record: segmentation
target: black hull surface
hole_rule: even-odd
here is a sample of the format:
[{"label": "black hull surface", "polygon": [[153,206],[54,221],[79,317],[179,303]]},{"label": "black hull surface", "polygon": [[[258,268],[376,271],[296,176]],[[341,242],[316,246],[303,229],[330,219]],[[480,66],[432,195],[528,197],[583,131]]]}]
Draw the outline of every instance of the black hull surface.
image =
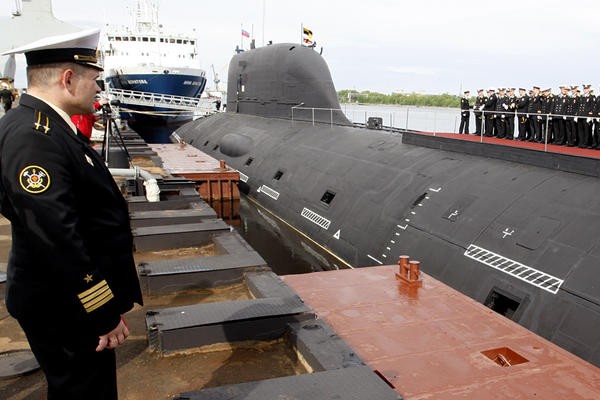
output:
[{"label": "black hull surface", "polygon": [[[239,98],[239,104],[228,104],[228,112],[186,124],[177,131],[186,142],[238,169],[243,174],[241,186],[256,201],[339,257],[338,267],[345,263],[357,267],[396,263],[401,254],[420,260],[424,271],[588,361],[600,366],[600,195],[599,165],[586,160],[585,174],[530,165],[529,161],[540,166],[557,162],[523,151],[509,161],[466,153],[473,144],[452,145],[453,151],[442,150],[447,146],[442,140],[427,147],[416,144],[413,136],[325,123],[290,120],[290,113],[283,111],[276,118],[269,110],[269,101],[252,103],[253,110],[248,112],[243,98],[230,88],[228,99]],[[245,69],[246,91],[253,93],[251,66],[260,67],[262,58],[250,55],[236,56],[230,65],[229,85]],[[559,160],[577,170],[576,159]],[[274,94],[264,90],[265,99],[276,99]],[[285,110],[282,104],[276,104],[270,110]],[[290,76],[271,71],[276,76]],[[317,81],[313,76],[307,86]]]}]

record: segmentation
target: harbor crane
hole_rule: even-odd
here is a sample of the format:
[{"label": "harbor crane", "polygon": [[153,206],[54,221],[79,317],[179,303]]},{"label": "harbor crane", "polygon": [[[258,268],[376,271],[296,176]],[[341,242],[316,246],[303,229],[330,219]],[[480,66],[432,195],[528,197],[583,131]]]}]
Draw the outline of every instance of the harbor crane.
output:
[{"label": "harbor crane", "polygon": [[220,80],[218,77],[218,75],[215,70],[214,65],[211,64],[211,67],[213,72],[215,88],[215,91],[219,92],[219,84]]}]

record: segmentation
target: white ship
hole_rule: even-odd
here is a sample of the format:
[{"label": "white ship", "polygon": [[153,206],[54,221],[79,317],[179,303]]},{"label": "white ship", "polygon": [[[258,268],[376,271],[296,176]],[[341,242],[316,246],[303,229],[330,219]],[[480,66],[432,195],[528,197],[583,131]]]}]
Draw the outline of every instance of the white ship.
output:
[{"label": "white ship", "polygon": [[[164,31],[158,20],[158,5],[156,0],[137,0],[130,5],[132,21],[129,27],[116,27],[108,26],[103,32],[100,42],[101,57],[105,71],[104,76],[108,89],[114,89],[195,98],[199,99],[206,85],[206,72],[200,68],[196,38],[190,35],[176,34]],[[122,104],[123,108],[134,111],[122,115],[131,127],[149,142],[168,142],[168,136],[180,125],[191,120],[193,115],[188,111],[175,112],[171,109],[143,106],[132,104]]]}]

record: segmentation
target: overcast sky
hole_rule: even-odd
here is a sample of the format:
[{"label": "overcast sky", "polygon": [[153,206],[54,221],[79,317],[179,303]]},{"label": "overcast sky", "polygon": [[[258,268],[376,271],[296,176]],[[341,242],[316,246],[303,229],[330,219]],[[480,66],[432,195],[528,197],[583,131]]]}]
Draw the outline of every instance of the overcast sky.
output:
[{"label": "overcast sky", "polygon": [[[372,90],[382,92],[409,91],[458,94],[461,90],[492,86],[538,86],[551,87],[555,93],[559,84],[592,84],[598,94],[600,86],[600,0],[547,0],[543,1],[509,0],[498,2],[467,0],[420,0],[416,1],[392,0],[295,0],[226,0],[216,1],[194,0],[159,0],[160,9],[159,20],[169,30],[182,33],[196,31],[202,65],[212,80],[211,64],[215,67],[222,81],[226,81],[226,70],[236,45],[240,44],[242,23],[245,30],[253,32],[258,46],[270,40],[276,43],[300,42],[300,24],[312,30],[319,50],[323,47],[323,55],[330,68],[336,89]],[[126,5],[129,0],[53,0],[54,13],[57,18],[82,27],[102,27],[109,21],[113,24],[127,24],[129,20]],[[13,7],[14,0],[2,0],[1,16],[7,16]]]}]

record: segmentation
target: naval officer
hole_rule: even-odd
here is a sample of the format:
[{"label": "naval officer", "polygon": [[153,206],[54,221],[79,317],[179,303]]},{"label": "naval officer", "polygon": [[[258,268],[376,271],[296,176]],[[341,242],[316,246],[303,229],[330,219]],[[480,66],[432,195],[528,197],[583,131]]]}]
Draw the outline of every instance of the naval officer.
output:
[{"label": "naval officer", "polygon": [[126,202],[101,158],[82,140],[70,119],[71,115],[93,112],[94,98],[100,90],[96,83],[99,72],[96,51],[99,29],[44,39],[4,54],[24,53],[27,61],[28,93],[22,96],[19,106],[0,120],[0,210],[11,222],[13,239],[7,274],[6,305],[11,315],[18,320],[47,379],[49,400],[117,399],[115,348],[124,342],[130,333],[122,315],[131,309],[135,303],[143,304],[132,252],[133,243]]},{"label": "naval officer", "polygon": [[473,107],[474,111],[475,119],[475,135],[481,135],[482,131],[483,113],[480,111],[482,106],[485,104],[486,100],[483,89],[478,89],[476,99]]},{"label": "naval officer", "polygon": [[496,107],[497,97],[495,93],[497,89],[490,87],[487,92],[487,97],[485,102],[480,108],[480,110],[484,111],[485,125],[484,127],[485,131],[484,135],[489,137],[493,136],[494,132],[494,126],[495,114],[494,114]]},{"label": "naval officer", "polygon": [[528,118],[527,113],[529,105],[529,97],[527,93],[526,89],[521,87],[519,90],[519,96],[515,107],[517,112],[518,122],[518,131],[519,131],[517,140],[524,141],[527,139],[527,132]]},{"label": "naval officer", "polygon": [[469,134],[470,107],[469,100],[470,95],[470,91],[465,91],[460,103],[461,111],[461,121],[458,134]]}]

